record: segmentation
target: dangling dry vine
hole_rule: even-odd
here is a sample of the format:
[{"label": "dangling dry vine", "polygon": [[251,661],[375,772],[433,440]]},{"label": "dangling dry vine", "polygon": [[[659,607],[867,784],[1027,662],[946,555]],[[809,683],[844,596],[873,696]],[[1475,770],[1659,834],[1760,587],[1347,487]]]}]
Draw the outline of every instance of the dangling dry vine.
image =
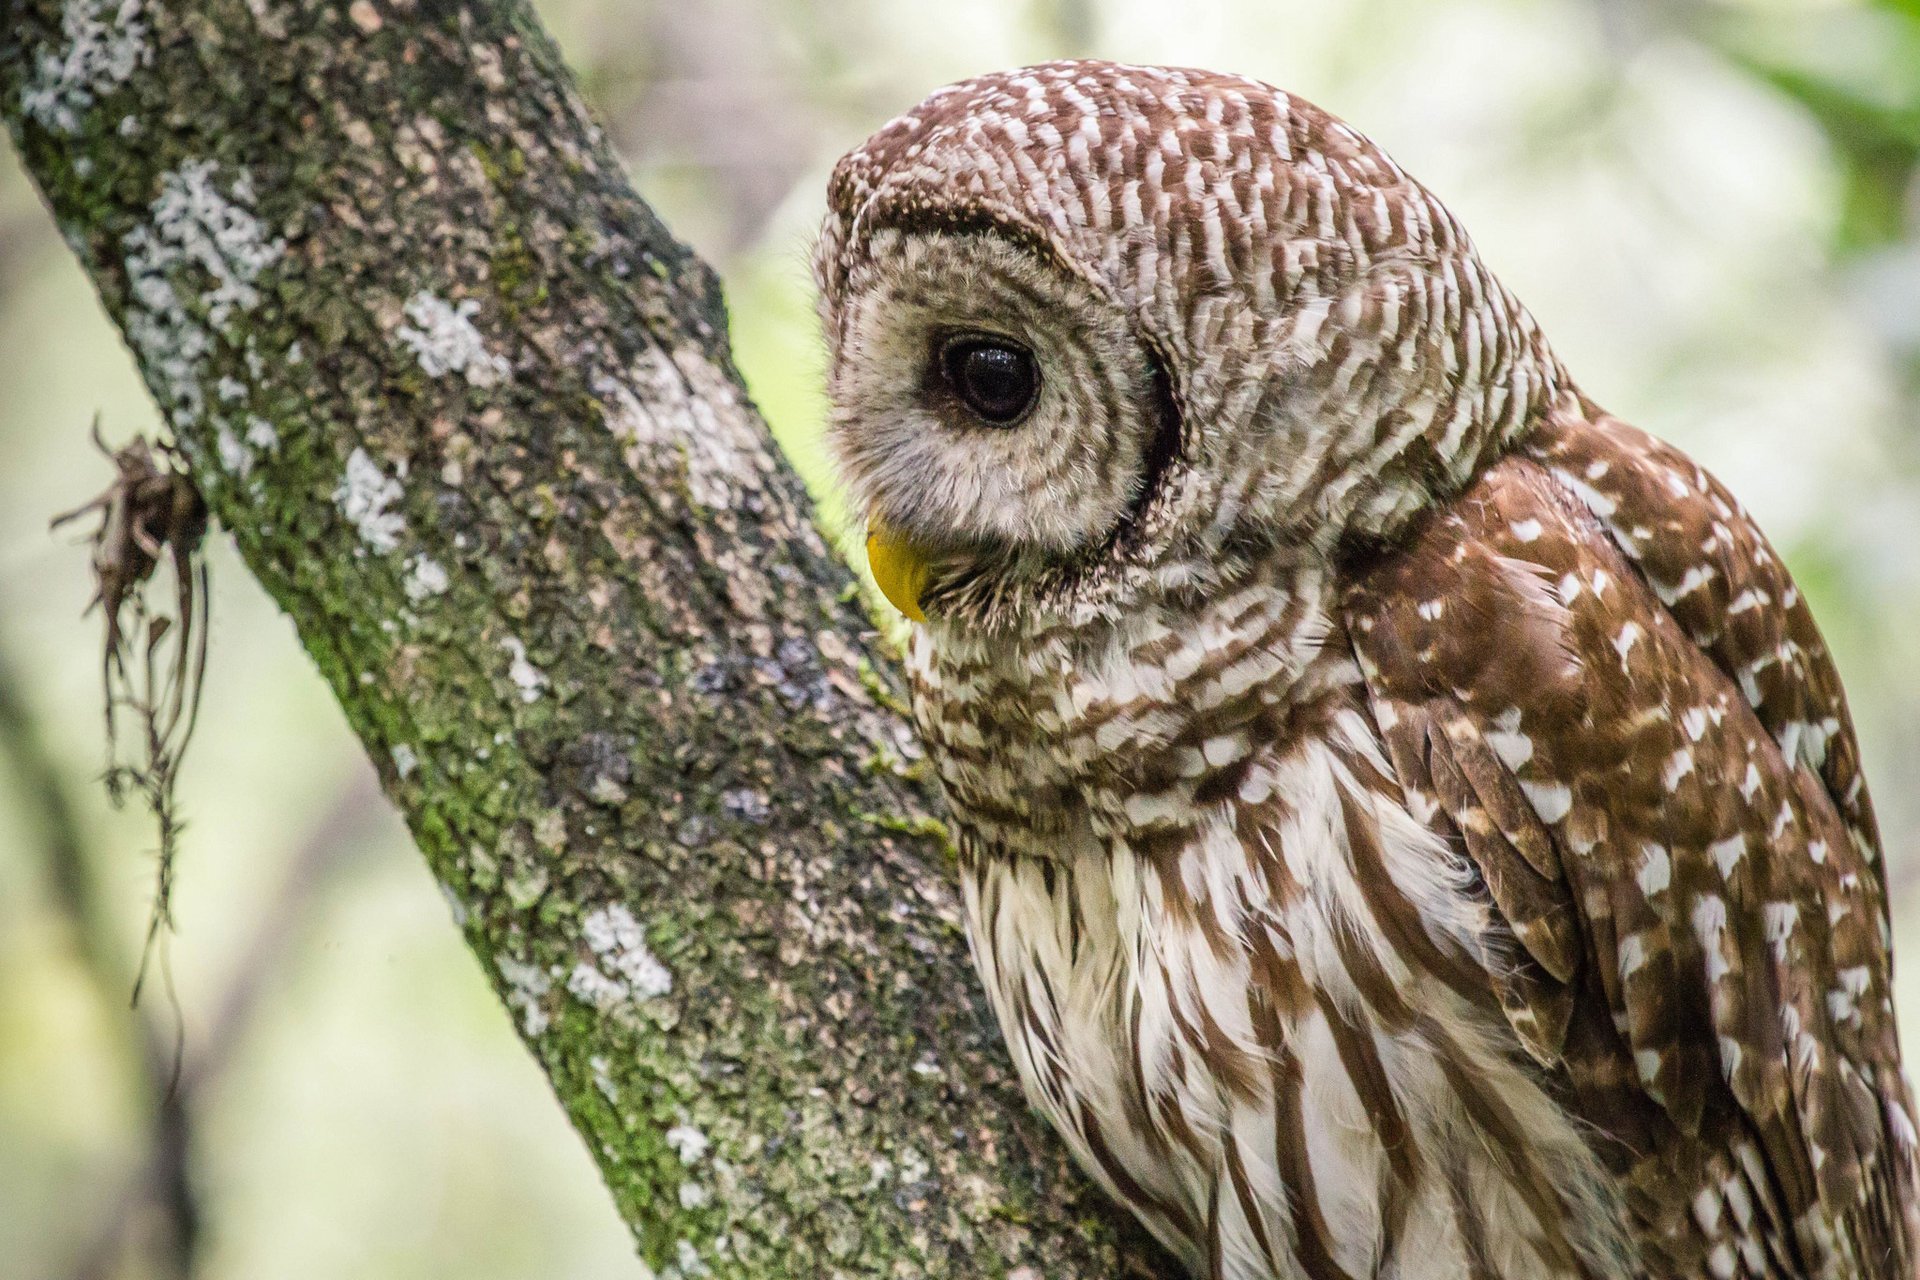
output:
[{"label": "dangling dry vine", "polygon": [[[93,439],[116,467],[113,482],[90,502],[53,520],[54,529],[92,514],[99,519],[90,536],[96,593],[88,608],[100,607],[105,619],[102,670],[108,756],[105,781],[116,806],[136,792],[154,815],[158,836],[155,896],[132,997],[137,1003],[156,939],[172,925],[170,894],[181,826],[175,791],[179,767],[194,730],[207,657],[208,571],[201,548],[209,517],[176,446],[137,437],[116,451],[107,447],[95,422]],[[122,754],[121,714],[132,714],[138,727],[137,743]],[[170,590],[156,583],[163,564],[170,575]]]}]

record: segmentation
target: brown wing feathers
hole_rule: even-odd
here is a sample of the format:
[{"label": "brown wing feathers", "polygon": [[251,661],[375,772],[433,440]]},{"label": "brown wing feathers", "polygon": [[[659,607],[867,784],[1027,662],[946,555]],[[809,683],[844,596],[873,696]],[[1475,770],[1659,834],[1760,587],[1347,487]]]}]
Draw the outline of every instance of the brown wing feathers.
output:
[{"label": "brown wing feathers", "polygon": [[[1544,428],[1527,456],[1505,459],[1429,522],[1412,547],[1358,578],[1349,596],[1349,624],[1387,747],[1413,806],[1466,848],[1516,943],[1511,971],[1495,974],[1503,1004],[1530,1053],[1558,1071],[1571,1105],[1622,1144],[1615,1157],[1636,1186],[1692,1195],[1688,1182],[1716,1170],[1746,1188],[1723,1216],[1650,1202],[1642,1211],[1685,1256],[1746,1240],[1748,1275],[1773,1275],[1753,1212],[1793,1224],[1781,1257],[1907,1256],[1891,1186],[1910,1177],[1908,1148],[1890,1149],[1889,1132],[1911,1133],[1892,1034],[1876,836],[1837,676],[1784,568],[1726,494],[1675,451],[1625,427],[1563,418]],[[1758,1152],[1757,1169],[1740,1166],[1742,1143]]]}]

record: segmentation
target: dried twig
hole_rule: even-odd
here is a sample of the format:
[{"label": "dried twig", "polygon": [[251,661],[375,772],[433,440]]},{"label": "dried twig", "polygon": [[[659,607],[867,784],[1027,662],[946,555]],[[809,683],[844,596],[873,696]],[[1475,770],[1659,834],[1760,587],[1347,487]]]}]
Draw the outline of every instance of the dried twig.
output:
[{"label": "dried twig", "polygon": [[[91,537],[96,593],[90,608],[100,606],[106,621],[102,674],[109,759],[105,778],[115,804],[137,791],[155,817],[159,842],[155,899],[131,998],[137,1003],[155,943],[164,928],[170,930],[173,871],[181,826],[174,792],[179,766],[194,729],[206,665],[208,571],[200,550],[207,526],[207,510],[175,446],[138,437],[116,451],[104,445],[96,419],[92,438],[114,463],[116,477],[96,499],[53,520],[54,529],[91,514],[99,518]],[[121,756],[119,712],[133,714],[140,737],[130,756]],[[170,571],[170,591],[150,590],[163,564]]]}]

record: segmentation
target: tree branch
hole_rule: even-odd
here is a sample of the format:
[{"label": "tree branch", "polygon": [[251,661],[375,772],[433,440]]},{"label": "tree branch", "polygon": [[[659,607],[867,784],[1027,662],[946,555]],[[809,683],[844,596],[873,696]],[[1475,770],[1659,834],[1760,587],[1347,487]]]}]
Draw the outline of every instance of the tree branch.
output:
[{"label": "tree branch", "polygon": [[466,936],[596,1159],[645,1260],[665,1276],[1103,1276],[1160,1268],[1024,1109],[968,968],[933,803],[858,604],[729,364],[717,284],[632,193],[530,11],[512,0],[0,0],[0,100],[21,154],[132,348],[216,515],[294,624],[406,817]]}]

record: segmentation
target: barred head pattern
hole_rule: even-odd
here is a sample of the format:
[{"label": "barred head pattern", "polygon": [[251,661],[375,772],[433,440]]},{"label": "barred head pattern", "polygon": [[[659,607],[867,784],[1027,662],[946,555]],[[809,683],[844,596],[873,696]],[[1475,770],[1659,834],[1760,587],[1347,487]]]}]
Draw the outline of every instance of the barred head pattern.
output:
[{"label": "barred head pattern", "polygon": [[[1306,102],[1251,80],[1194,70],[1057,62],[943,88],[844,158],[835,170],[815,264],[833,359],[834,441],[859,499],[928,541],[966,545],[974,558],[1083,586],[1150,563],[1185,578],[1217,565],[1222,547],[1288,542],[1322,554],[1348,534],[1379,536],[1460,483],[1553,396],[1563,376],[1530,317],[1482,266],[1466,235],[1441,203],[1358,133]],[[1006,434],[947,430],[915,397],[931,331],[974,326],[1022,338],[1040,354],[1047,387],[1031,429]]]}]

